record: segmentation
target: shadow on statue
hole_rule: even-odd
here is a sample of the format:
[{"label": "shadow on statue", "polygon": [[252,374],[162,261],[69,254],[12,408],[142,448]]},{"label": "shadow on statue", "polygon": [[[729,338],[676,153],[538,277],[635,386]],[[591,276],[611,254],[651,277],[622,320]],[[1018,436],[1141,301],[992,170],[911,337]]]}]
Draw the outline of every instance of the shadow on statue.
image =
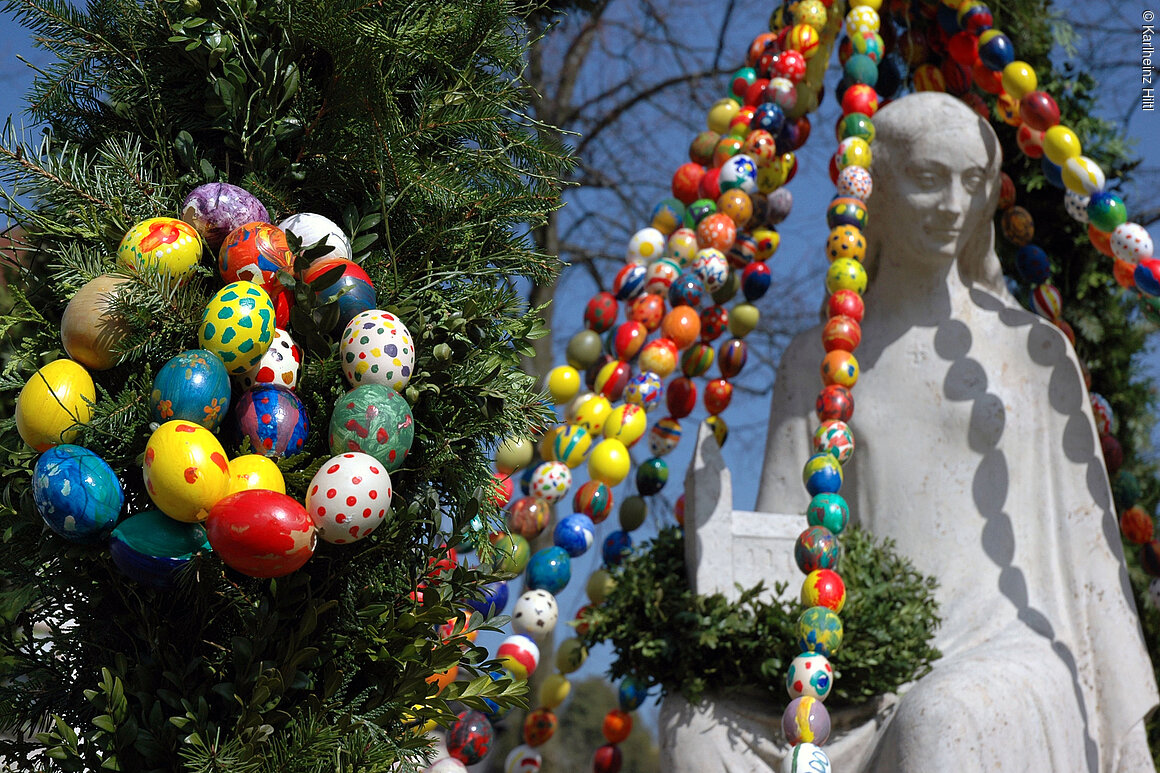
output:
[{"label": "shadow on statue", "polygon": [[[1021,308],[1006,289],[994,247],[993,218],[998,202],[1000,150],[992,128],[961,102],[942,93],[919,93],[886,106],[877,115],[866,264],[871,276],[858,359],[857,409],[850,423],[859,445],[845,468],[843,489],[855,519],[879,537],[891,538],[921,573],[938,578],[941,625],[933,643],[944,654],[926,677],[859,710],[831,710],[834,730],[825,747],[836,771],[884,773],[1022,771],[1130,773],[1154,769],[1142,724],[1157,703],[1157,693],[1123,562],[1121,543],[1089,399],[1074,352],[1058,328]],[[726,590],[752,576],[800,587],[801,575],[781,565],[752,565],[752,558],[775,549],[790,554],[809,498],[801,483],[801,467],[812,451],[813,411],[823,350],[819,327],[797,336],[782,359],[774,389],[765,462],[755,513],[733,512],[730,479],[709,434],[702,431],[690,478],[687,551],[695,589],[701,593]],[[661,718],[665,771],[777,771],[787,748],[771,701],[741,694],[719,695],[694,707],[679,698],[666,699]]]}]

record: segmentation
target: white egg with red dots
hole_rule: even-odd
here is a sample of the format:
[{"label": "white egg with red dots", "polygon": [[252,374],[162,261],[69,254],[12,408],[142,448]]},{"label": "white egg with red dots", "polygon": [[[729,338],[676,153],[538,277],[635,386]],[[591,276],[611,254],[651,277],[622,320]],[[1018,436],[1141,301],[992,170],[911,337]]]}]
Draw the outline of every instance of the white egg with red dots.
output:
[{"label": "white egg with red dots", "polygon": [[390,509],[393,494],[390,476],[383,464],[370,455],[359,452],[348,452],[325,461],[311,481],[306,498],[306,508],[315,525],[318,537],[333,544],[347,544],[363,539],[383,523]]}]

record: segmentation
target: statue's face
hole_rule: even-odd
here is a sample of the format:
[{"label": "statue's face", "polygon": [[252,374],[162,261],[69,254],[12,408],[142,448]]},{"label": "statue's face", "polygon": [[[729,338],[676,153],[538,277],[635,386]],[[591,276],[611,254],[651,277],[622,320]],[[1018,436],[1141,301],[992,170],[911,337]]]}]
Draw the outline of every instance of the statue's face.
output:
[{"label": "statue's face", "polygon": [[987,152],[982,139],[975,131],[956,131],[924,135],[902,152],[891,156],[903,159],[892,172],[890,182],[895,188],[890,227],[891,242],[914,256],[939,256],[952,259],[958,256],[974,231],[985,225],[989,188],[987,168]]}]

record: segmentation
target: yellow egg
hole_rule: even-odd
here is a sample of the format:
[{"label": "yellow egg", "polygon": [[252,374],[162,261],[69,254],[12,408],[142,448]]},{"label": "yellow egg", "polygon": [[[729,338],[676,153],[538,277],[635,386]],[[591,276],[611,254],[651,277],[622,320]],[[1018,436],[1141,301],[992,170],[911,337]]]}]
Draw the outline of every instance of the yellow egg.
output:
[{"label": "yellow egg", "polygon": [[587,659],[588,653],[579,638],[570,638],[561,643],[556,654],[556,667],[563,674],[572,673],[579,669]]},{"label": "yellow egg", "polygon": [[562,425],[558,425],[547,430],[541,439],[539,446],[539,454],[544,461],[560,461],[555,457],[553,444],[555,438],[562,428]]},{"label": "yellow egg", "polygon": [[560,427],[553,437],[552,459],[557,461],[564,462],[570,469],[578,466],[586,459],[592,444],[593,435],[584,428],[573,424],[567,424]]},{"label": "yellow egg", "polygon": [[552,709],[559,707],[569,695],[571,688],[571,682],[562,674],[552,674],[544,680],[540,688],[540,705]]},{"label": "yellow egg", "polygon": [[1001,80],[1004,90],[1016,101],[1020,100],[1028,93],[1035,91],[1038,86],[1037,76],[1033,68],[1026,62],[1016,60],[1006,65],[1002,71]]},{"label": "yellow egg", "polygon": [[632,447],[643,435],[647,428],[647,418],[645,410],[637,404],[624,404],[612,410],[603,427],[602,431],[605,438],[613,438],[619,440],[627,447]]},{"label": "yellow egg", "polygon": [[605,438],[592,449],[588,462],[588,469],[590,478],[604,483],[610,487],[614,487],[623,481],[629,473],[631,462],[628,450],[622,442],[614,438]]},{"label": "yellow egg", "polygon": [[715,102],[708,112],[707,119],[708,128],[720,135],[727,134],[732,120],[740,110],[740,105],[731,98],[724,98]]},{"label": "yellow egg", "polygon": [[136,272],[155,272],[179,282],[191,277],[200,261],[202,253],[202,239],[194,227],[176,218],[160,217],[146,220],[132,227],[124,236],[117,250],[118,263]]},{"label": "yellow egg", "polygon": [[571,422],[586,429],[589,433],[596,435],[601,433],[604,424],[611,412],[611,404],[605,396],[590,393],[589,397],[577,405]]},{"label": "yellow egg", "polygon": [[218,355],[231,375],[241,375],[254,368],[261,360],[274,341],[275,315],[273,303],[263,288],[251,282],[239,281],[227,285],[217,292],[206,307],[199,330],[200,346]]},{"label": "yellow egg", "polygon": [[174,420],[161,425],[152,435],[147,443],[143,465],[143,476],[149,496],[157,507],[167,515],[179,521],[192,522],[204,521],[212,507],[230,491],[231,481],[230,466],[224,450],[212,432],[189,421]]},{"label": "yellow egg", "polygon": [[582,382],[578,370],[568,365],[561,365],[551,370],[546,376],[546,384],[554,403],[558,405],[569,401],[574,398],[579,391]]},{"label": "yellow egg", "polygon": [[78,363],[68,359],[59,359],[40,368],[25,384],[18,396],[15,409],[17,429],[22,439],[36,450],[42,452],[59,444],[72,442],[79,430],[79,426],[88,423],[91,413],[91,405],[96,399],[95,385],[89,373]]},{"label": "yellow egg", "polygon": [[825,285],[827,290],[831,294],[839,290],[846,289],[862,294],[865,290],[867,285],[867,273],[861,263],[851,258],[839,258],[831,263],[826,275]]},{"label": "yellow egg", "polygon": [[1045,154],[1051,162],[1059,166],[1063,166],[1069,158],[1081,155],[1081,144],[1075,132],[1060,123],[1045,130],[1043,146]]},{"label": "yellow egg", "polygon": [[263,489],[285,494],[286,492],[283,474],[272,459],[256,454],[247,454],[230,459],[228,463],[230,479],[228,494],[251,489]]},{"label": "yellow egg", "polygon": [[1105,174],[1096,162],[1085,156],[1075,156],[1067,159],[1061,169],[1062,178],[1066,188],[1080,196],[1089,196],[1103,189],[1106,182]]}]

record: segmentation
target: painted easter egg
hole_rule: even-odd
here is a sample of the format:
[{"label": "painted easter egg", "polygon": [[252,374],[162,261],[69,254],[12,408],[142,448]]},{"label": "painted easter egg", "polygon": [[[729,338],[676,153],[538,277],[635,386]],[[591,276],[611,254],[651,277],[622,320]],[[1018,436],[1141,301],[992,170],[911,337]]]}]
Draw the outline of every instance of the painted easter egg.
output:
[{"label": "painted easter egg", "polygon": [[292,457],[302,451],[309,431],[309,418],[305,405],[293,392],[281,387],[262,384],[242,394],[233,410],[241,436],[248,439],[255,452],[276,459]]},{"label": "painted easter egg", "polygon": [[313,213],[297,213],[281,221],[277,226],[285,232],[292,233],[300,240],[303,250],[312,247],[324,239],[329,251],[323,254],[321,258],[331,258],[350,259],[353,253],[351,244],[342,228],[325,216]]},{"label": "painted easter egg", "polygon": [[530,494],[541,498],[550,503],[558,502],[566,496],[570,489],[572,481],[571,469],[568,465],[560,461],[551,461],[542,464],[535,468],[530,483]]},{"label": "painted easter egg", "polygon": [[616,300],[621,301],[629,301],[644,293],[647,271],[645,265],[629,263],[620,269],[613,280],[612,291]]},{"label": "painted easter egg", "polygon": [[610,489],[606,484],[597,480],[590,480],[581,485],[574,494],[572,504],[574,511],[589,516],[595,524],[602,523],[612,512],[613,498]]},{"label": "painted easter egg", "polygon": [[1117,259],[1133,263],[1138,263],[1153,256],[1153,241],[1147,230],[1142,226],[1133,222],[1125,222],[1117,226],[1112,232],[1110,243],[1113,254]]},{"label": "painted easter egg", "polygon": [[850,514],[849,506],[841,495],[829,492],[825,492],[815,495],[811,500],[806,510],[808,525],[813,526],[819,526],[824,527],[835,535],[840,534],[849,522]]},{"label": "painted easter egg", "polygon": [[828,293],[835,293],[841,290],[851,290],[860,295],[865,292],[868,280],[866,271],[862,264],[856,260],[845,258],[840,258],[833,261],[828,268],[825,279],[825,285]]},{"label": "painted easter egg", "polygon": [[539,536],[543,531],[551,517],[551,508],[548,502],[539,497],[529,495],[516,500],[512,505],[508,513],[507,522],[509,531],[522,537],[527,540],[532,540]]},{"label": "painted easter egg", "polygon": [[526,680],[537,668],[540,658],[539,648],[533,640],[525,635],[515,634],[503,640],[496,652],[496,658],[502,662],[505,668],[512,672],[519,679]]},{"label": "painted easter egg", "polygon": [[371,383],[357,387],[336,400],[329,427],[329,443],[332,454],[337,455],[350,451],[366,453],[383,463],[388,472],[393,472],[403,465],[414,439],[414,424],[411,410],[405,399],[389,386]]},{"label": "painted easter egg", "polygon": [[573,513],[559,521],[553,531],[553,543],[567,552],[569,556],[576,558],[584,554],[593,544],[595,537],[595,525],[590,517],[582,513]]},{"label": "painted easter egg", "polygon": [[802,742],[792,746],[783,759],[780,773],[832,773],[833,768],[827,755],[817,744]]},{"label": "painted easter egg", "polygon": [[259,454],[246,454],[230,459],[228,464],[230,479],[229,495],[243,490],[262,489],[285,493],[285,482],[282,472],[270,458]]},{"label": "painted easter egg", "polygon": [[701,315],[701,336],[703,341],[712,342],[718,338],[728,329],[729,321],[729,310],[720,305],[715,305],[705,309]]},{"label": "painted easter egg", "polygon": [[302,362],[302,351],[288,332],[280,328],[275,328],[274,339],[269,348],[256,365],[239,376],[235,377],[240,387],[244,390],[250,389],[257,385],[271,385],[293,390],[297,386]]},{"label": "painted easter egg", "polygon": [[728,408],[733,394],[733,385],[724,378],[710,380],[705,385],[703,400],[707,412],[712,416],[716,416]]},{"label": "painted easter egg", "polygon": [[182,352],[169,360],[158,370],[154,378],[150,395],[151,419],[159,424],[172,420],[184,420],[199,424],[212,432],[216,432],[228,412],[231,394],[229,376],[223,363],[216,355],[204,348]]},{"label": "painted easter egg", "polygon": [[228,235],[238,227],[251,222],[266,222],[270,219],[267,209],[254,195],[242,188],[228,183],[209,183],[197,187],[188,194],[182,206],[182,219],[193,227],[203,238],[211,250],[217,251]]},{"label": "painted easter egg", "polygon": [[205,528],[199,523],[185,523],[176,521],[157,510],[147,510],[124,520],[113,529],[109,542],[110,553],[114,563],[122,573],[134,581],[162,588],[174,587],[178,573],[196,554],[210,550]]},{"label": "painted easter egg", "polygon": [[805,695],[821,701],[825,700],[830,694],[834,679],[832,666],[825,656],[810,651],[794,657],[787,671],[786,687],[791,700]]},{"label": "painted easter egg", "polygon": [[665,456],[678,446],[681,436],[681,427],[678,420],[670,416],[660,419],[649,432],[649,451],[655,457]]},{"label": "painted easter egg", "polygon": [[[795,560],[799,568],[803,573],[808,574],[817,569],[827,569],[836,570],[840,559],[841,552],[838,540],[829,530],[822,526],[810,526],[799,535],[795,543],[794,554]],[[836,460],[831,459],[836,465]]]},{"label": "painted easter egg", "polygon": [[349,452],[334,457],[324,462],[312,479],[308,488],[305,505],[319,537],[332,544],[347,544],[363,539],[383,523],[390,509],[393,494],[390,476],[380,461],[364,453]]},{"label": "painted easter egg", "polygon": [[344,374],[352,387],[366,383],[388,385],[400,392],[406,386],[412,376],[415,360],[415,349],[411,333],[399,318],[388,312],[375,309],[358,314],[348,323],[343,333],[340,346],[340,353]]},{"label": "painted easter egg", "polygon": [[[336,257],[323,257],[312,262],[302,277],[316,289],[320,303],[336,302],[339,310],[337,325],[344,328],[357,314],[377,308],[378,303],[375,289],[369,275],[353,261]],[[332,277],[324,284],[313,285],[325,276]]]},{"label": "painted easter egg", "polygon": [[590,477],[594,480],[602,482],[611,488],[620,484],[629,473],[631,461],[628,451],[623,442],[614,438],[605,438],[594,447],[589,456],[588,469]]},{"label": "painted easter egg", "polygon": [[835,612],[841,612],[846,600],[846,591],[844,582],[836,572],[828,569],[818,569],[808,574],[802,586],[801,597],[803,605],[807,607],[818,606],[828,607]]},{"label": "painted easter egg", "polygon": [[660,458],[651,458],[642,463],[637,469],[635,481],[638,493],[642,496],[651,496],[659,493],[667,482],[669,475],[669,470],[667,462]]},{"label": "painted easter egg", "polygon": [[211,508],[228,493],[230,485],[230,473],[225,451],[212,432],[197,424],[181,420],[173,420],[165,423],[153,432],[147,443],[143,463],[143,478],[150,498],[160,510],[170,517],[183,522],[205,521]]},{"label": "painted easter egg", "polygon": [[21,437],[28,445],[41,452],[61,443],[69,443],[76,438],[80,425],[87,424],[91,414],[91,405],[96,399],[95,385],[91,376],[80,364],[68,359],[58,359],[42,367],[28,379],[17,398],[15,409],[16,426]]},{"label": "painted easter egg", "polygon": [[614,438],[621,441],[627,448],[631,448],[644,434],[647,428],[647,412],[639,406],[631,403],[626,403],[613,409],[603,426],[602,432],[605,438]]},{"label": "painted easter egg", "polygon": [[259,489],[238,492],[218,501],[207,515],[206,530],[212,548],[229,567],[248,576],[260,578],[281,577],[299,569],[313,554],[317,538],[314,524],[303,505],[288,495]]},{"label": "painted easter egg", "polygon": [[260,286],[265,290],[275,304],[279,326],[285,327],[288,323],[290,299],[278,278],[278,271],[293,273],[294,255],[290,250],[283,230],[269,223],[261,222],[250,222],[238,227],[228,235],[221,245],[218,255],[218,269],[223,282],[248,281]]},{"label": "painted easter egg", "polygon": [[[467,773],[468,769],[466,765],[460,760],[452,757],[445,757],[434,762],[422,770],[422,773]],[[433,720],[429,720],[423,727],[424,732],[429,732],[435,728],[436,724]],[[447,682],[454,681],[454,678],[449,678]],[[457,673],[458,667],[453,669]],[[451,673],[450,669],[447,673]]]},{"label": "painted easter egg", "polygon": [[145,220],[133,226],[125,235],[118,246],[117,257],[119,264],[137,273],[156,273],[173,282],[184,282],[192,276],[202,257],[203,243],[198,230],[184,221],[168,217],[159,217]]},{"label": "painted easter egg", "polygon": [[53,531],[70,541],[91,544],[103,540],[114,528],[124,502],[122,487],[114,471],[103,459],[87,449],[72,444],[62,444],[46,450],[38,459],[33,472],[33,497],[39,514]]},{"label": "painted easter egg", "polygon": [[112,311],[111,305],[129,280],[124,277],[107,274],[96,277],[88,282],[70,299],[61,318],[61,335],[62,343],[68,356],[91,370],[103,370],[113,367],[119,359],[116,349],[129,333],[131,329],[127,321]]},{"label": "painted easter egg", "polygon": [[588,393],[577,398],[577,402],[571,418],[571,423],[582,427],[595,436],[601,432],[604,424],[612,410],[610,401],[605,396]]},{"label": "painted easter egg", "polygon": [[585,461],[592,444],[593,435],[583,427],[577,425],[569,424],[563,426],[552,438],[553,455],[556,460],[565,464],[570,468],[575,468]]},{"label": "painted easter egg", "polygon": [[479,591],[482,595],[482,599],[468,599],[465,603],[472,609],[478,612],[486,618],[501,613],[505,608],[509,599],[509,589],[506,581],[500,580],[483,586]]},{"label": "painted easter egg", "polygon": [[636,232],[630,239],[626,251],[626,262],[632,264],[647,264],[663,256],[666,244],[666,237],[661,231],[653,227],[647,227]]},{"label": "painted easter egg", "polygon": [[792,700],[783,713],[782,725],[783,733],[790,744],[805,742],[824,744],[828,738],[831,730],[831,721],[827,710],[822,702],[815,698],[803,695]]},{"label": "painted easter egg", "polygon": [[830,658],[841,645],[843,634],[843,627],[839,616],[828,607],[816,606],[804,611],[798,620],[798,645],[802,652],[815,652]]},{"label": "painted easter egg", "polygon": [[602,545],[602,559],[607,566],[616,566],[623,562],[631,553],[633,548],[633,541],[631,535],[627,532],[620,529],[609,534],[605,539]]},{"label": "painted easter egg", "polygon": [[855,448],[854,436],[848,425],[844,422],[837,420],[829,420],[821,424],[815,431],[813,437],[813,445],[815,452],[832,454],[842,465],[851,458]]},{"label": "painted easter egg", "polygon": [[848,423],[854,412],[854,399],[850,390],[843,386],[835,384],[825,386],[820,390],[815,405],[816,414],[821,422],[833,419],[839,419]]},{"label": "painted easter egg", "polygon": [[723,287],[730,273],[728,259],[722,250],[714,247],[708,247],[698,251],[692,266],[692,270],[703,282],[707,290],[711,293],[715,292]]},{"label": "painted easter egg", "polygon": [[539,773],[542,767],[542,755],[526,744],[521,744],[510,751],[504,762],[504,773]]},{"label": "painted easter egg", "polygon": [[598,747],[593,756],[592,763],[592,769],[593,773],[620,773],[623,762],[623,753],[618,745],[609,743]]},{"label": "painted easter egg", "polygon": [[490,750],[495,736],[493,727],[485,714],[476,710],[468,710],[460,713],[447,731],[446,744],[449,755],[469,766],[477,763],[485,757]]},{"label": "painted easter egg", "polygon": [[275,320],[274,306],[268,294],[259,285],[246,281],[238,281],[227,285],[217,292],[207,305],[199,330],[199,340],[201,348],[208,350],[219,357],[231,375],[241,375],[258,364],[274,340]]},{"label": "painted easter egg", "polygon": [[559,615],[558,604],[552,593],[542,589],[533,589],[522,594],[514,606],[512,616],[512,627],[515,632],[525,634],[534,638],[547,635],[555,629]]},{"label": "painted easter egg", "polygon": [[623,531],[631,532],[643,525],[648,513],[648,503],[642,496],[629,496],[622,501],[618,515],[618,520]]},{"label": "painted easter egg", "polygon": [[665,336],[648,342],[641,351],[638,361],[638,365],[642,372],[646,371],[654,373],[661,378],[666,378],[675,370],[678,359],[678,351],[676,343]]},{"label": "painted easter egg", "polygon": [[544,590],[551,594],[559,593],[569,583],[571,576],[571,558],[565,549],[553,545],[538,551],[529,560],[526,571],[526,584],[528,588]]},{"label": "painted easter egg", "polygon": [[557,717],[553,711],[545,707],[541,707],[528,713],[523,726],[523,737],[526,744],[533,747],[539,746],[551,739],[557,729],[558,723]]}]

